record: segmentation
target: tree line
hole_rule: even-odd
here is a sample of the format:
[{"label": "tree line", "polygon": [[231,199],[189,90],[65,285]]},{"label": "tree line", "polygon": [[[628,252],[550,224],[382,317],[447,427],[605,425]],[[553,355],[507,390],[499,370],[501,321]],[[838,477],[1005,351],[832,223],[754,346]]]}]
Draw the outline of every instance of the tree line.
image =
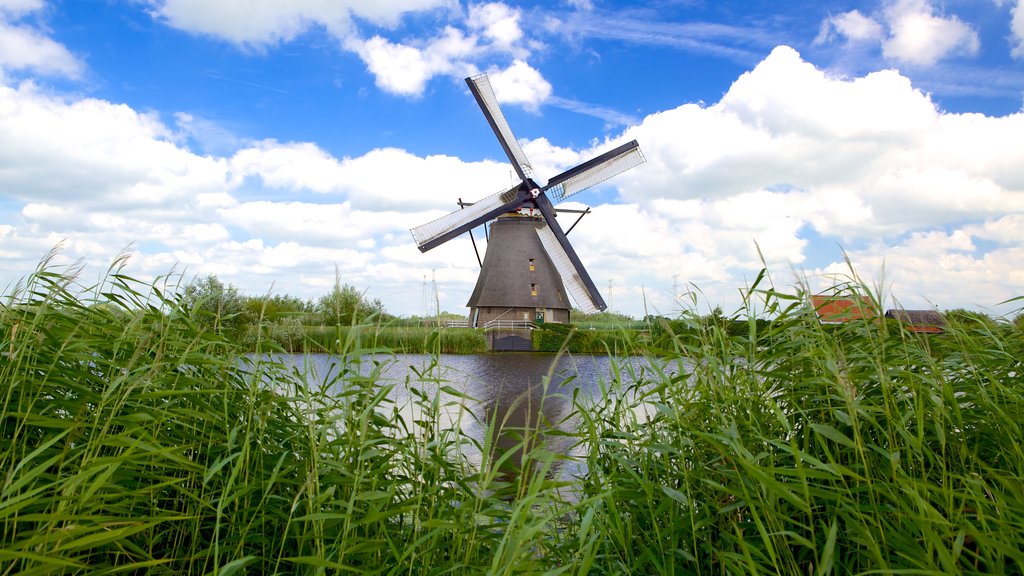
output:
[{"label": "tree line", "polygon": [[182,295],[183,302],[193,313],[198,322],[222,334],[240,336],[257,326],[300,329],[306,326],[345,325],[394,320],[393,316],[389,315],[380,299],[371,299],[352,285],[337,283],[325,294],[316,299],[304,299],[290,295],[271,294],[260,296],[246,296],[234,284],[226,284],[214,275],[193,279],[185,286]]}]

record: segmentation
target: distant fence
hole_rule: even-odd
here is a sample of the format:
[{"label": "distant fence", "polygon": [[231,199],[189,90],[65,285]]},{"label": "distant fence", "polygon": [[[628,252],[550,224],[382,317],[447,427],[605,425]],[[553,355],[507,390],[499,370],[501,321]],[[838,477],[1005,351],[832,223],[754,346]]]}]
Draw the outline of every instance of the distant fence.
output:
[{"label": "distant fence", "polygon": [[[486,323],[482,326],[485,330],[506,329],[528,329],[532,330],[538,328],[534,323],[527,321],[499,320],[493,320]],[[450,320],[445,323],[446,327],[451,328],[470,328],[468,320]]]},{"label": "distant fence", "polygon": [[537,326],[531,322],[527,321],[499,320],[493,320],[484,324],[483,328],[486,330],[520,329],[528,329],[532,330],[537,328]]},{"label": "distant fence", "polygon": [[[649,324],[645,322],[639,321],[638,322],[613,324],[601,323],[573,323],[574,327],[579,330],[645,330],[649,328]],[[485,329],[538,329],[537,324],[527,321],[497,320],[493,320],[481,326]],[[448,320],[443,324],[448,328],[470,328],[469,320]]]}]

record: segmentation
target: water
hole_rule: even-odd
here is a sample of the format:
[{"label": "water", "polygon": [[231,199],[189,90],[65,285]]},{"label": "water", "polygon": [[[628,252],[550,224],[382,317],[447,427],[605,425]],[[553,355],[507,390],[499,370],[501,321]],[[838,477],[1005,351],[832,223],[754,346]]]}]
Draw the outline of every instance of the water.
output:
[{"label": "water", "polygon": [[[476,355],[440,355],[435,363],[430,355],[402,354],[362,358],[359,369],[366,376],[379,363],[379,384],[395,384],[388,396],[407,422],[416,418],[416,407],[410,388],[416,388],[432,396],[438,388],[448,386],[466,397],[441,406],[441,423],[479,441],[483,439],[490,423],[495,422],[497,449],[518,449],[523,432],[535,432],[545,448],[570,457],[581,456],[574,451],[575,439],[552,431],[577,432],[580,423],[572,410],[574,394],[583,402],[602,398],[605,390],[627,388],[635,381],[650,381],[651,360],[637,357],[624,359],[605,356],[539,354],[535,353],[496,353]],[[280,359],[304,372],[309,380],[329,386],[329,391],[340,392],[346,382],[337,378],[341,367],[336,357],[325,354],[284,356]],[[562,474],[574,474],[581,470],[571,457]],[[479,463],[480,454],[469,449],[466,456]],[[621,381],[621,388],[611,385],[617,373]]]}]

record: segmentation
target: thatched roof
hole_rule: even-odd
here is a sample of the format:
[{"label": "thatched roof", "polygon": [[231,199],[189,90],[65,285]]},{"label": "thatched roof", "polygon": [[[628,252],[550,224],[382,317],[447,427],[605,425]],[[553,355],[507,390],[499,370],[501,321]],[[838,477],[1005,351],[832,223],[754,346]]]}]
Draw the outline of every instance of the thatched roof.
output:
[{"label": "thatched roof", "polygon": [[896,319],[912,331],[921,332],[941,333],[945,331],[946,322],[943,316],[935,310],[913,310],[891,309],[885,312],[885,317]]},{"label": "thatched roof", "polygon": [[[516,215],[507,215],[498,218],[490,225],[490,238],[481,270],[475,287],[466,306],[471,308],[488,307],[513,307],[567,309],[571,308],[563,285],[554,266],[543,247],[536,231],[537,226],[547,226],[542,218]],[[532,260],[533,270],[529,269]]]}]

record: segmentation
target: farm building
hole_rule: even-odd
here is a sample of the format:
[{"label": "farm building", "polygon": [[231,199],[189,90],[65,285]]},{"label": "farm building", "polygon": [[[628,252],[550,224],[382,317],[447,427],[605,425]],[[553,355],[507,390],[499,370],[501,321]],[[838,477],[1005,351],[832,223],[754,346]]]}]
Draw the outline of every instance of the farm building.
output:
[{"label": "farm building", "polygon": [[872,319],[878,316],[876,309],[869,297],[862,296],[858,298],[823,295],[811,295],[811,303],[820,321],[827,324],[838,324],[858,319]]},{"label": "farm building", "polygon": [[913,310],[891,309],[885,312],[885,317],[898,320],[905,327],[911,332],[924,333],[940,334],[945,332],[946,321],[942,315],[936,311],[932,310]]}]

